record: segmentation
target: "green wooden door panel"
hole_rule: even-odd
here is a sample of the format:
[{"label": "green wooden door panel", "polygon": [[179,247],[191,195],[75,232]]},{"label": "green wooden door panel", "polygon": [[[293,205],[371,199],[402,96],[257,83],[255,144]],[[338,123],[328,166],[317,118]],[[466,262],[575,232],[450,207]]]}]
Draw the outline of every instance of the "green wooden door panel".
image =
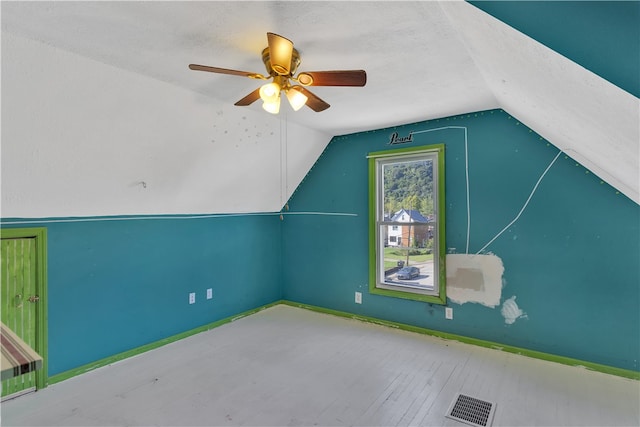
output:
[{"label": "green wooden door panel", "polygon": [[[44,271],[46,267],[45,260],[46,235],[44,229],[3,229],[0,244],[0,320],[32,348],[38,352],[44,358],[46,351],[46,340],[43,339],[46,333],[45,313],[46,295],[46,288]],[[22,375],[2,382],[2,397],[45,386],[45,368],[41,370]]]}]

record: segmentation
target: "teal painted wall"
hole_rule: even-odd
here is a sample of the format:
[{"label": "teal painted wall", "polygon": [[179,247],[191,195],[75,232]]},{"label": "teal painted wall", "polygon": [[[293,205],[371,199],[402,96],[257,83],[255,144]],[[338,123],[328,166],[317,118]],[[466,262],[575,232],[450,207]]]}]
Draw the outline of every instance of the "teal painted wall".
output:
[{"label": "teal painted wall", "polygon": [[[640,207],[611,187],[566,154],[561,154],[546,173],[518,220],[485,249],[501,258],[505,268],[501,303],[513,296],[527,316],[507,325],[498,308],[489,308],[475,303],[453,304],[455,320],[445,320],[443,306],[368,294],[368,200],[367,153],[398,147],[388,145],[390,134],[397,131],[401,137],[415,131],[412,145],[446,144],[446,245],[459,253],[466,253],[467,217],[464,130],[452,128],[421,133],[417,132],[452,126],[467,128],[470,211],[469,254],[478,252],[514,219],[523,207],[537,182],[558,154],[558,149],[502,110],[493,110],[334,138],[289,201],[290,212],[321,212],[327,215],[287,215],[282,225],[284,299],[329,308],[632,370],[638,370],[640,357],[640,267]],[[354,304],[355,291],[363,292],[363,305]],[[351,216],[328,215],[343,212]]]},{"label": "teal painted wall", "polygon": [[[223,216],[209,218],[191,219],[173,216],[162,216],[157,219],[131,218],[103,218],[28,220],[26,224],[14,224],[18,219],[3,219],[3,227],[45,226],[48,234],[48,307],[49,377],[69,370],[281,299],[280,218],[276,215]],[[196,304],[188,305],[189,292],[196,292]],[[213,299],[206,300],[206,288],[213,288]]]}]

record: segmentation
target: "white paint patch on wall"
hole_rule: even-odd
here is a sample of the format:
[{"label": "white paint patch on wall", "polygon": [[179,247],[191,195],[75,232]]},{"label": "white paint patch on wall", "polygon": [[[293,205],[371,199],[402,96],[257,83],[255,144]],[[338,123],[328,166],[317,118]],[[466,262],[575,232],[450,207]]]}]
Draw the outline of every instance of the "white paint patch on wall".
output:
[{"label": "white paint patch on wall", "polygon": [[501,259],[493,254],[448,254],[446,258],[447,280],[447,296],[451,301],[459,304],[470,303],[478,303],[493,309],[500,304],[503,281],[502,276],[504,272],[504,267]]},{"label": "white paint patch on wall", "polygon": [[502,306],[501,313],[505,320],[505,324],[512,324],[519,318],[527,318],[527,315],[520,309],[515,301],[517,296],[513,296],[506,300],[505,300]]}]

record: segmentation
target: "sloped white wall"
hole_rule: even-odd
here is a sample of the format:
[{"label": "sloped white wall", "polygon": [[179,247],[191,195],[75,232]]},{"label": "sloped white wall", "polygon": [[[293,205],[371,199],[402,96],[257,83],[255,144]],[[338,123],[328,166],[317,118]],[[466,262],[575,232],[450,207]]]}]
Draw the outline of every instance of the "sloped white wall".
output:
[{"label": "sloped white wall", "polygon": [[47,217],[104,215],[263,212],[279,211],[332,136],[287,122],[286,115],[274,116],[224,104],[216,100],[4,32],[2,36],[2,196],[1,217]]},{"label": "sloped white wall", "polygon": [[458,7],[458,3],[442,2],[441,6],[449,14],[452,24],[456,27],[468,50],[502,108],[524,122],[528,126],[637,203],[640,203],[640,104],[637,98],[527,36],[519,32],[475,7]]}]

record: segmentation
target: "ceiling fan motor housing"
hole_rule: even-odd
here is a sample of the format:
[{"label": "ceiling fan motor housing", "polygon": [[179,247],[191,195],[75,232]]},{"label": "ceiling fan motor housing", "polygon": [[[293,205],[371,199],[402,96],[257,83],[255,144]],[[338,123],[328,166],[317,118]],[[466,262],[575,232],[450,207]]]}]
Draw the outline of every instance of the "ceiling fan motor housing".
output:
[{"label": "ceiling fan motor housing", "polygon": [[265,65],[268,74],[273,77],[280,75],[284,75],[288,77],[292,77],[295,73],[297,69],[301,62],[300,56],[298,51],[294,48],[292,52],[290,69],[288,75],[285,70],[277,70],[272,66],[270,58],[270,50],[267,46],[262,52],[262,60]]}]

